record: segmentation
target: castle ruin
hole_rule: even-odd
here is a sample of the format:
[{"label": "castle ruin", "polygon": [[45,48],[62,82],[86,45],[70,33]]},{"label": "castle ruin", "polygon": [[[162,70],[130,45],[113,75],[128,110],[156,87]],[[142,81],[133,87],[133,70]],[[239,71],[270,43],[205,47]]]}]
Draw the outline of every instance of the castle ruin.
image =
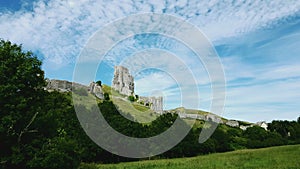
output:
[{"label": "castle ruin", "polygon": [[81,89],[85,90],[90,93],[93,94],[100,99],[104,99],[102,88],[101,86],[94,82],[91,82],[89,86],[86,86],[78,83],[66,81],[67,80],[61,80],[53,79],[51,80],[47,79],[46,81],[47,83],[47,87],[46,85],[45,90],[52,91],[69,92],[75,91]]},{"label": "castle ruin", "polygon": [[[134,79],[132,75],[130,75],[129,70],[126,68],[122,66],[115,66],[114,69],[114,76],[112,84],[112,88],[120,93],[125,95],[128,96],[134,96]],[[144,104],[142,105],[147,106],[152,110],[158,113],[162,114],[163,112],[163,98],[161,97],[146,97],[140,96],[138,102]]]},{"label": "castle ruin", "polygon": [[134,80],[132,75],[130,75],[128,69],[122,66],[115,66],[114,69],[114,76],[112,84],[112,88],[122,94],[127,95],[125,96],[130,96],[134,94]]},{"label": "castle ruin", "polygon": [[78,83],[66,81],[66,80],[48,79],[46,79],[47,85],[45,88],[47,90],[51,91],[55,90],[63,92],[69,92],[77,89],[81,89],[80,88],[88,90],[88,87],[84,85]]},{"label": "castle ruin", "polygon": [[138,101],[139,103],[145,105],[143,106],[147,106],[151,108],[150,109],[160,114],[163,114],[163,97],[159,96],[161,97],[157,97],[151,96],[153,97],[148,97],[140,96]]},{"label": "castle ruin", "polygon": [[100,99],[104,99],[104,96],[103,91],[101,86],[94,82],[91,82],[89,86],[89,89],[88,89],[91,94],[93,94]]}]

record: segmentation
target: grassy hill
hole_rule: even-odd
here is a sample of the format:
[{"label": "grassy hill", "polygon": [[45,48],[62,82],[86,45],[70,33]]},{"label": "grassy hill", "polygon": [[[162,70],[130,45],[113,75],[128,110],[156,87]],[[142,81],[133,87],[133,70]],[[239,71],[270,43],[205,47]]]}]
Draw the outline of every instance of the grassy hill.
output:
[{"label": "grassy hill", "polygon": [[[140,123],[149,123],[157,118],[160,115],[153,111],[148,107],[140,104],[136,102],[131,102],[129,101],[127,96],[121,94],[110,87],[110,86],[103,84],[102,89],[104,93],[108,93],[111,101],[113,101],[114,104],[121,114],[130,114],[134,119],[136,121]],[[81,103],[85,105],[89,108],[96,103],[99,103],[103,101],[95,98],[92,94],[88,93],[89,94],[85,96],[81,96],[77,95],[79,94],[73,93],[73,99],[77,101],[77,103]],[[205,111],[192,109],[188,109],[183,107],[179,107],[174,109],[168,110],[168,112],[172,113],[183,112],[187,114],[196,114],[203,115],[212,114],[220,118],[225,122],[229,120],[218,115]],[[197,127],[202,127],[204,123],[203,120],[197,120],[195,121],[191,119],[184,119],[189,125],[193,125]],[[249,125],[252,124],[247,122],[241,121],[237,121],[242,125]]]},{"label": "grassy hill", "polygon": [[[157,118],[159,115],[157,114],[153,111],[149,109],[149,107],[144,106],[136,102],[130,102],[127,97],[127,96],[121,94],[110,87],[110,86],[103,84],[102,87],[104,93],[108,93],[110,97],[110,98],[116,106],[118,110],[122,113],[129,114],[138,122],[143,123],[149,123]],[[183,107],[179,107],[174,109],[168,110],[170,113],[183,112],[189,114],[198,114],[203,115],[212,114],[216,116],[221,118],[225,123],[229,120],[218,115],[205,111],[192,109],[188,109]],[[195,121],[190,119],[184,119],[184,121],[185,121],[190,125],[194,124],[196,127],[200,127],[204,125],[203,121],[199,120]],[[241,121],[237,121],[242,125],[249,125],[252,123]]]},{"label": "grassy hill", "polygon": [[120,112],[120,113],[129,114],[138,122],[141,123],[149,123],[157,118],[159,116],[155,112],[149,109],[149,107],[147,107],[135,102],[131,102],[129,101],[127,96],[123,95],[118,92],[114,90],[109,86],[107,85],[103,85],[102,87],[104,92],[109,94],[111,100],[112,100],[116,107]]},{"label": "grassy hill", "polygon": [[231,169],[269,169],[296,169],[300,168],[300,145],[291,145],[287,146],[283,146],[267,148],[247,150],[240,150],[232,152],[212,154],[189,158],[168,159],[160,160],[153,160],[136,162],[132,162],[116,164],[83,164],[78,168],[83,169],[123,169],[127,168],[134,169],[165,169],[169,168],[176,169],[195,169],[193,168],[216,169],[222,168]]}]

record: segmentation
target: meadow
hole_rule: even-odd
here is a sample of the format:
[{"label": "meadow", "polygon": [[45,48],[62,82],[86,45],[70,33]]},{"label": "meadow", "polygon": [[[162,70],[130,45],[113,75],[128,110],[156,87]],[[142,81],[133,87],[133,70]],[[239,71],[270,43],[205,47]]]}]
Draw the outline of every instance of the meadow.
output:
[{"label": "meadow", "polygon": [[174,169],[197,169],[201,168],[210,169],[217,169],[221,168],[228,169],[290,169],[300,169],[300,145],[289,145],[287,146],[282,146],[265,148],[257,149],[251,149],[239,150],[231,152],[221,153],[217,153],[195,157],[189,158],[166,159],[160,160],[152,160],[135,162],[131,162],[115,164],[81,164],[79,169],[141,169],[165,169],[169,168]]}]

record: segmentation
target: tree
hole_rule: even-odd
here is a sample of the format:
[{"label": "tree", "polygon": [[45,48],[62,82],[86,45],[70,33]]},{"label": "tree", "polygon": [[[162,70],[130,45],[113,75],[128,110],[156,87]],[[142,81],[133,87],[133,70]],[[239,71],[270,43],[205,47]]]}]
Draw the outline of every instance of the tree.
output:
[{"label": "tree", "polygon": [[268,125],[268,129],[271,131],[273,131],[279,133],[283,138],[284,136],[284,138],[289,136],[290,124],[290,122],[285,120],[285,121],[278,120],[280,121],[275,120],[273,122]]},{"label": "tree", "polygon": [[22,51],[22,46],[14,44],[8,41],[0,40],[0,59],[1,63],[0,70],[0,136],[0,163],[4,165],[23,163],[26,159],[19,154],[22,152],[21,145],[23,139],[27,134],[36,132],[32,125],[40,112],[41,107],[40,103],[42,99],[44,91],[43,88],[45,84],[44,77],[44,72],[40,69],[42,62],[30,52],[26,52]]},{"label": "tree", "polygon": [[106,101],[110,100],[109,94],[105,92],[104,95],[104,100],[106,100]]},{"label": "tree", "polygon": [[134,96],[130,95],[129,97],[128,95],[128,99],[130,102],[134,102],[135,99]]},{"label": "tree", "polygon": [[100,86],[102,86],[102,82],[100,80],[98,81],[95,82]]}]

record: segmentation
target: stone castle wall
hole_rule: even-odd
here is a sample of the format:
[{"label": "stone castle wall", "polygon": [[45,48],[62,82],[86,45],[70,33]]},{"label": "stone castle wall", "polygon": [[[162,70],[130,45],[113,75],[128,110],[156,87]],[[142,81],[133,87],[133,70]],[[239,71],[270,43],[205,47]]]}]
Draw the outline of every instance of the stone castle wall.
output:
[{"label": "stone castle wall", "polygon": [[92,94],[93,94],[100,99],[102,99],[104,98],[103,94],[102,87],[97,84],[98,83],[92,82],[91,82],[89,86],[86,86],[78,83],[66,81],[67,80],[59,80],[53,79],[51,80],[46,80],[47,84],[46,88],[45,89],[49,91],[53,91],[54,90],[64,92],[70,92],[79,89],[83,89]]},{"label": "stone castle wall", "polygon": [[71,82],[64,80],[59,80],[54,79],[50,80],[46,80],[47,83],[46,90],[56,90],[64,92],[69,92],[75,90],[73,89],[78,89],[82,88],[88,90],[88,87],[84,85],[77,83]]},{"label": "stone castle wall", "polygon": [[160,114],[164,113],[163,112],[163,97],[146,97],[140,96],[138,102],[144,104],[142,105],[150,107],[150,109]]},{"label": "stone castle wall", "polygon": [[[126,68],[122,66],[115,66],[114,69],[114,77],[112,83],[112,88],[122,94],[127,95],[125,96],[130,96],[134,95],[134,79],[132,75],[130,75],[129,70]],[[162,114],[163,112],[163,98],[161,97],[146,97],[140,96],[138,102],[143,102],[145,106],[147,106],[152,110],[158,113]]]},{"label": "stone castle wall", "polygon": [[94,82],[91,82],[89,86],[89,92],[93,94],[100,99],[104,99],[104,96],[103,91],[101,86]]},{"label": "stone castle wall", "polygon": [[114,76],[112,84],[112,88],[120,93],[125,95],[127,96],[134,95],[134,81],[133,76],[130,75],[128,69],[122,66],[115,66],[114,69]]},{"label": "stone castle wall", "polygon": [[177,113],[180,118],[185,119],[196,119],[200,120],[209,121],[222,124],[224,123],[222,119],[219,117],[213,114],[208,114],[204,115],[198,114],[190,114],[183,112],[174,112]]}]

